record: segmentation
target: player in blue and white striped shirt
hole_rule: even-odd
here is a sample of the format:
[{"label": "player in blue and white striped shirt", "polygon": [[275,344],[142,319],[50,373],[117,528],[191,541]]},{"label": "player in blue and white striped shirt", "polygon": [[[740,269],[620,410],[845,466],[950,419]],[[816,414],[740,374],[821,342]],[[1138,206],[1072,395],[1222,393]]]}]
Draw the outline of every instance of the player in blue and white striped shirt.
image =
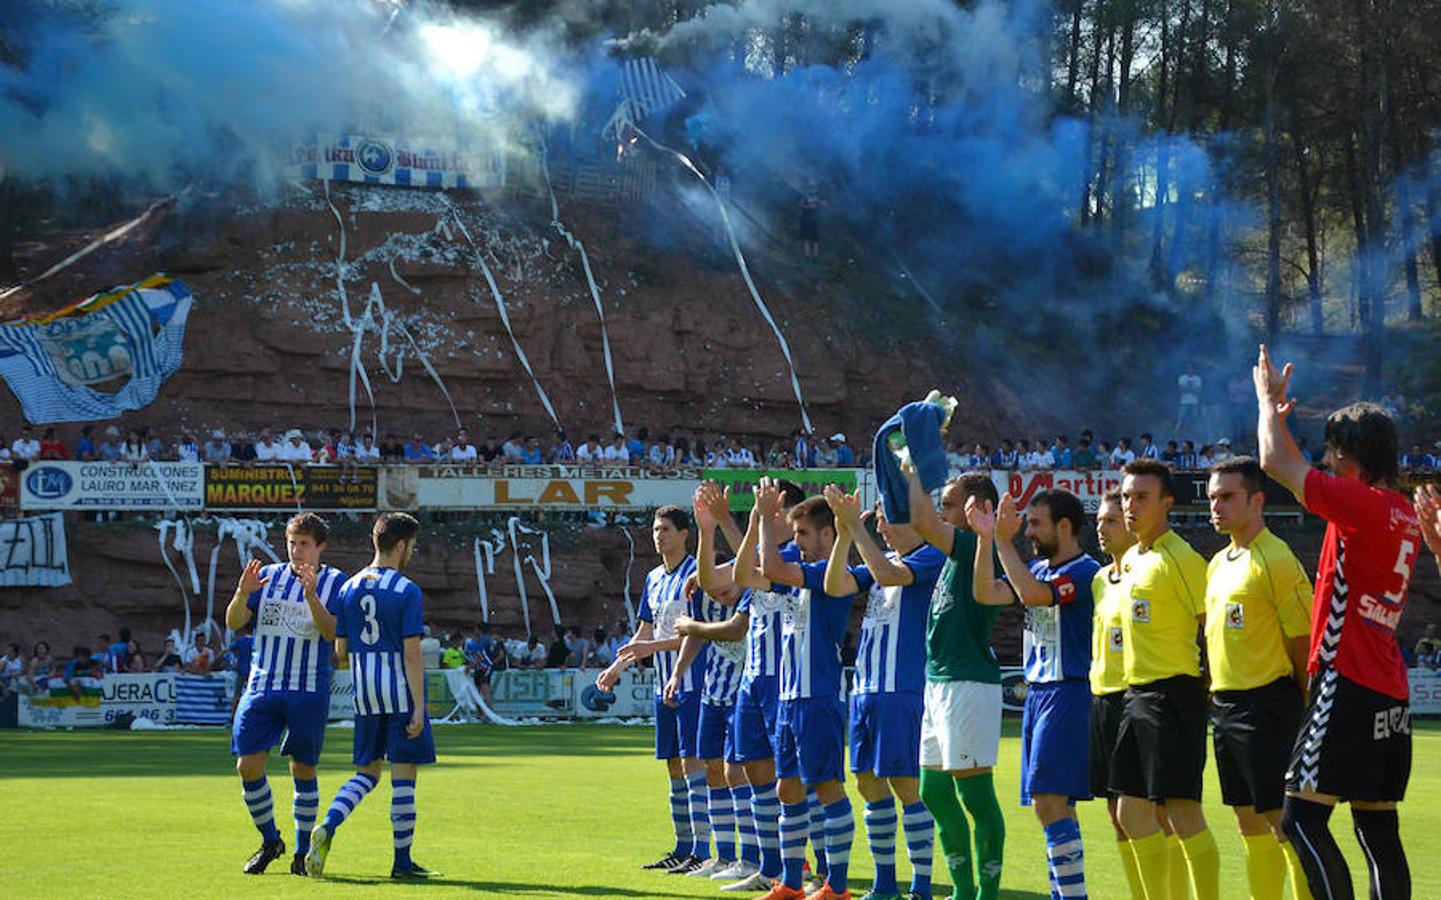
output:
[{"label": "player in blue and white striped shirt", "polygon": [[285,847],[274,820],[273,798],[265,773],[270,749],[285,735],[282,753],[289,756],[294,786],[295,850],[290,871],[304,876],[304,862],[318,806],[316,770],[328,717],[331,675],[331,643],[335,636],[335,614],[343,573],[319,562],[329,534],[325,521],[311,512],[292,517],[285,530],[289,562],[262,566],[258,560],[249,561],[226,611],[227,627],[238,631],[254,619],[255,631],[250,674],[236,708],[231,743],[249,812],[264,842],[243,868],[247,874],[261,874],[272,860],[284,854]]},{"label": "player in blue and white striped shirt", "polygon": [[[699,611],[695,601],[685,593],[685,582],[696,570],[696,560],[686,552],[690,531],[690,514],[676,505],[657,508],[652,525],[652,540],[663,562],[648,573],[638,614],[640,622],[634,637],[620,649],[616,660],[596,677],[598,688],[610,692],[625,669],[648,656],[654,656],[657,675],[655,695],[655,756],[666,763],[670,783],[669,798],[676,839],[674,849],[660,860],[642,867],[685,875],[701,867],[710,853],[704,771],[697,755],[698,720],[701,699],[700,682],[689,668],[680,674],[678,689],[668,702],[663,694],[673,672],[682,641],[674,625],[684,615],[696,616]],[[702,849],[697,825],[705,832],[705,843]]]},{"label": "player in blue and white striped shirt", "polygon": [[1091,585],[1101,565],[1082,551],[1078,539],[1086,519],[1080,499],[1066,490],[1050,489],[1034,496],[1025,519],[1025,530],[1037,558],[1027,567],[1015,549],[1014,540],[1021,528],[1021,518],[1009,493],[1001,498],[991,522],[997,553],[1010,585],[1025,607],[1025,667],[1028,686],[1022,724],[1021,803],[1033,806],[1045,834],[1053,895],[1064,897],[1086,896],[1082,839],[1075,811],[1075,801],[1091,799],[1089,757],[1091,695],[1088,680],[1094,607]]},{"label": "player in blue and white striped shirt", "polygon": [[371,531],[375,553],[372,563],[343,585],[337,620],[336,653],[351,666],[356,711],[353,758],[357,774],[339,790],[323,822],[314,829],[311,849],[305,860],[309,875],[321,876],[334,834],[360,801],[377,785],[384,760],[390,761],[392,780],[393,880],[418,880],[438,876],[410,858],[416,821],[415,788],[418,766],[436,762],[435,749],[426,707],[423,661],[419,644],[424,630],[421,590],[401,572],[413,558],[418,539],[419,521],[406,513],[383,513]]},{"label": "player in blue and white striped shirt", "polygon": [[[848,494],[833,485],[825,488],[826,499],[836,517],[838,535],[826,573],[826,592],[833,594],[868,592],[868,600],[857,655],[857,671],[850,712],[851,767],[866,805],[865,826],[877,872],[871,893],[877,898],[899,898],[895,861],[897,817],[892,791],[901,798],[909,858],[913,869],[911,896],[930,897],[930,873],[934,849],[934,820],[921,799],[919,757],[926,677],[925,641],[930,599],[947,556],[928,544],[910,526],[889,524],[878,509],[877,529],[891,550],[883,554],[871,538],[860,515],[859,494]],[[850,544],[854,543],[865,564],[847,568]]]}]

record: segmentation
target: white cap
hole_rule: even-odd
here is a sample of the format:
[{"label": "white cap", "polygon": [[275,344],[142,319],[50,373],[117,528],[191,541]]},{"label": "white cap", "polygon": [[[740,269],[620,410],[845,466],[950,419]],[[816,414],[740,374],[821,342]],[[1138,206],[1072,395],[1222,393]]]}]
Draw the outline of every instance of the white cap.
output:
[{"label": "white cap", "polygon": [[1215,442],[1219,446],[1230,446],[1230,442],[1228,438],[1222,437]]},{"label": "white cap", "polygon": [[829,438],[832,442],[845,443],[846,439],[844,434],[839,432],[834,434]]},{"label": "white cap", "polygon": [[303,433],[298,429],[292,428],[285,433],[284,438],[287,440],[303,440]]}]

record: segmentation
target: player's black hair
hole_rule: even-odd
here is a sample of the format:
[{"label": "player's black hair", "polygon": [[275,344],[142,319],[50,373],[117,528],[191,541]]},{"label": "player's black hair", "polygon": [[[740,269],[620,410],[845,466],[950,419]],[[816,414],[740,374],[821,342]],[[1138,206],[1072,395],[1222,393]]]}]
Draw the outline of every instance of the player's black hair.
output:
[{"label": "player's black hair", "polygon": [[952,480],[951,484],[957,486],[962,494],[963,498],[968,498],[973,496],[982,501],[988,500],[994,505],[999,503],[999,495],[989,475],[984,473],[976,472],[967,472]]},{"label": "player's black hair", "polygon": [[1363,471],[1368,482],[1394,485],[1399,479],[1399,442],[1394,420],[1381,406],[1366,402],[1358,402],[1337,410],[1327,417],[1324,432],[1324,444],[1327,450],[1339,453],[1356,461]]},{"label": "player's black hair", "polygon": [[1148,432],[1141,435],[1142,440],[1149,442],[1153,442],[1153,437],[1151,433]]},{"label": "player's black hair", "polygon": [[782,508],[787,510],[805,501],[805,493],[796,483],[787,479],[779,479],[776,483],[781,495]]},{"label": "player's black hair", "polygon": [[691,527],[691,518],[689,513],[681,507],[674,505],[667,505],[656,509],[654,519],[664,519],[670,522],[677,531],[689,531]]},{"label": "player's black hair", "polygon": [[1211,474],[1236,474],[1240,476],[1244,487],[1248,496],[1263,492],[1265,485],[1265,477],[1262,469],[1257,460],[1249,456],[1238,456],[1213,464],[1210,470]]},{"label": "player's black hair", "polygon": [[816,496],[802,501],[787,511],[787,517],[793,520],[806,519],[819,531],[828,527],[834,530],[835,526],[834,514],[824,497]]},{"label": "player's black hair", "polygon": [[381,553],[388,553],[402,542],[415,539],[419,532],[420,524],[413,516],[402,512],[386,512],[378,516],[372,530],[373,542],[377,551]]},{"label": "player's black hair", "polygon": [[324,519],[312,512],[304,512],[296,515],[288,521],[285,530],[287,534],[293,533],[309,535],[317,545],[326,544],[328,537],[328,526]]},{"label": "player's black hair", "polygon": [[1084,508],[1079,498],[1072,492],[1062,489],[1047,489],[1037,493],[1032,500],[1032,506],[1041,505],[1045,506],[1053,522],[1059,523],[1063,519],[1070,523],[1073,537],[1079,536],[1084,526],[1085,518]]},{"label": "player's black hair", "polygon": [[1134,476],[1151,476],[1157,478],[1160,484],[1161,496],[1174,498],[1175,494],[1170,469],[1166,464],[1158,460],[1147,458],[1138,458],[1126,464],[1123,469],[1124,474]]}]

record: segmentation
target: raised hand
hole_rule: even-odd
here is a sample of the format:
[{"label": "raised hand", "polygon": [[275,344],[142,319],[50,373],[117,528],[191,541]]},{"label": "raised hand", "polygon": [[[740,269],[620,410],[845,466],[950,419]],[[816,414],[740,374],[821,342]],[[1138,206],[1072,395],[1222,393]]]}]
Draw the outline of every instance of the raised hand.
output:
[{"label": "raised hand", "polygon": [[996,541],[1012,542],[1020,530],[1023,522],[1023,516],[1019,513],[1014,499],[1010,493],[1006,493],[1001,498],[995,512],[995,523],[994,527]]},{"label": "raised hand", "polygon": [[701,487],[707,489],[705,496],[711,517],[718,523],[725,517],[730,515],[731,492],[729,486],[722,489],[716,482],[706,482]]},{"label": "raised hand", "polygon": [[823,494],[834,515],[838,528],[852,530],[858,526],[861,517],[859,497],[859,489],[853,494],[848,493],[835,484],[829,484],[824,487]]},{"label": "raised hand", "polygon": [[1414,496],[1416,509],[1425,541],[1434,554],[1441,558],[1441,491],[1434,483],[1416,487]]},{"label": "raised hand", "polygon": [[978,497],[972,495],[967,498],[964,510],[967,522],[973,530],[983,537],[990,538],[994,536],[996,524],[996,515],[993,505],[990,500],[981,501]]},{"label": "raised hand", "polygon": [[1258,404],[1272,406],[1277,416],[1283,419],[1289,415],[1295,406],[1295,399],[1287,399],[1286,394],[1293,371],[1293,366],[1288,361],[1282,370],[1277,370],[1272,362],[1266,344],[1260,344],[1257,363],[1253,369],[1253,378]]},{"label": "raised hand", "polygon": [[770,519],[778,518],[781,510],[781,497],[779,489],[773,480],[768,477],[763,476],[760,480],[755,493],[756,501],[756,506],[761,516]]},{"label": "raised hand", "polygon": [[260,578],[260,572],[263,565],[258,559],[251,559],[246,565],[238,584],[238,592],[248,595],[258,590],[269,582],[269,578]]},{"label": "raised hand", "polygon": [[698,527],[707,531],[713,530],[717,526],[717,521],[712,514],[706,496],[708,483],[702,483],[695,491],[693,495],[693,507]]},{"label": "raised hand", "polygon": [[292,568],[307,593],[315,593],[318,579],[318,572],[314,566],[306,563],[293,563]]}]

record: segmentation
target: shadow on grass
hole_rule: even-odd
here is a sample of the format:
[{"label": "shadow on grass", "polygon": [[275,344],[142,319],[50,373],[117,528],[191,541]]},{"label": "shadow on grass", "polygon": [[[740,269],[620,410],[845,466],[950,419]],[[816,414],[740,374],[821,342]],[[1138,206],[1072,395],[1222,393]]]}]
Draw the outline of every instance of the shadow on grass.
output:
[{"label": "shadow on grass", "polygon": [[386,877],[327,875],[324,881],[354,885],[391,885],[403,884],[408,886],[474,890],[489,895],[594,896],[601,897],[674,898],[680,895],[672,891],[649,891],[605,885],[559,885],[532,883],[472,880],[444,877],[423,881],[398,882]]}]

